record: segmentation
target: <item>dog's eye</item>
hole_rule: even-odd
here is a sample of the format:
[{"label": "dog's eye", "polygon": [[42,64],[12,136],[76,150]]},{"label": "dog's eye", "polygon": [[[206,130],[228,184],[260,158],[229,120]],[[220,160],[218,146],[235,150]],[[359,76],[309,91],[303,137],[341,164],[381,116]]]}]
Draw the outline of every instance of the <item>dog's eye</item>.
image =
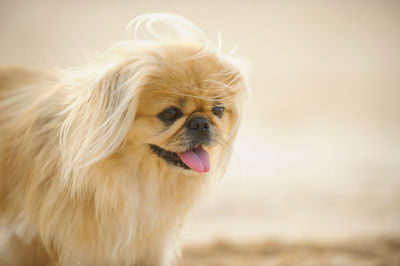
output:
[{"label": "dog's eye", "polygon": [[182,113],[178,108],[174,107],[169,107],[165,109],[160,113],[157,116],[160,120],[168,124],[170,124],[182,116]]},{"label": "dog's eye", "polygon": [[224,113],[225,108],[222,106],[214,106],[212,109],[212,113],[217,116],[217,117],[222,118],[222,117]]}]

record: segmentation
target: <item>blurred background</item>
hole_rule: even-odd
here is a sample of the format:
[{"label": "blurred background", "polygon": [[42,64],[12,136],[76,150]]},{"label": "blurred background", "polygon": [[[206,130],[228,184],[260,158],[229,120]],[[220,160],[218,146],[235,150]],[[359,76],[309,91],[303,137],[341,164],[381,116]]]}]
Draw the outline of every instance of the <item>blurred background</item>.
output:
[{"label": "blurred background", "polygon": [[132,38],[125,26],[137,15],[150,12],[170,12],[182,15],[192,20],[213,40],[217,40],[217,30],[221,31],[225,50],[238,46],[238,55],[246,57],[252,64],[251,84],[252,96],[246,104],[246,110],[230,168],[224,181],[214,192],[195,208],[184,228],[181,241],[184,247],[182,265],[400,265],[400,1],[263,1],[259,0],[237,1],[132,0],[128,1],[62,1],[42,0],[36,1],[0,0],[0,63],[20,63],[59,68],[81,65],[87,52],[104,50],[117,41]]}]

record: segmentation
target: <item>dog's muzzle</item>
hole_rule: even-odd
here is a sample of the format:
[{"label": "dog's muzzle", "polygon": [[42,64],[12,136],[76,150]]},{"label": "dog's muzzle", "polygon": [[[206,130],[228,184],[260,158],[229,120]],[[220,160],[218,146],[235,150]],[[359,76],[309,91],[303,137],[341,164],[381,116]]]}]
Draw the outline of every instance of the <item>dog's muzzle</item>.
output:
[{"label": "dog's muzzle", "polygon": [[204,117],[200,116],[196,116],[189,119],[186,123],[186,134],[189,140],[189,144],[190,148],[197,147],[195,146],[202,145],[207,145],[211,143],[212,139],[212,127],[209,121],[209,120]]}]

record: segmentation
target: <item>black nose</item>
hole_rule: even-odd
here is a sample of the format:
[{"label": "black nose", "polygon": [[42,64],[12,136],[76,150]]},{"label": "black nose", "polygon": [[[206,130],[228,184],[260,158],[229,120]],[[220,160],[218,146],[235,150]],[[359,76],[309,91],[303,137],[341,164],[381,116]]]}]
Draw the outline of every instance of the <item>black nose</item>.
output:
[{"label": "black nose", "polygon": [[189,120],[186,125],[187,129],[191,130],[192,131],[202,132],[206,132],[210,131],[210,124],[208,120],[206,118],[202,117],[194,117]]}]

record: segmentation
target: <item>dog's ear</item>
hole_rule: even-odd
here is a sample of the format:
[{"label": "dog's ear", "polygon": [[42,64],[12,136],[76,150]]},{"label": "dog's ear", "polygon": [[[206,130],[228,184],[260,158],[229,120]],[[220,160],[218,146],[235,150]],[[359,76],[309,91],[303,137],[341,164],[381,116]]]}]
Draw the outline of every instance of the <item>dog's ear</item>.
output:
[{"label": "dog's ear", "polygon": [[60,136],[60,145],[64,177],[71,175],[74,170],[86,167],[99,161],[117,150],[123,143],[125,137],[134,119],[137,106],[137,95],[147,76],[150,62],[131,57],[131,59],[119,60],[110,60],[114,63],[66,71],[64,77],[66,106],[60,114],[62,121]]}]

